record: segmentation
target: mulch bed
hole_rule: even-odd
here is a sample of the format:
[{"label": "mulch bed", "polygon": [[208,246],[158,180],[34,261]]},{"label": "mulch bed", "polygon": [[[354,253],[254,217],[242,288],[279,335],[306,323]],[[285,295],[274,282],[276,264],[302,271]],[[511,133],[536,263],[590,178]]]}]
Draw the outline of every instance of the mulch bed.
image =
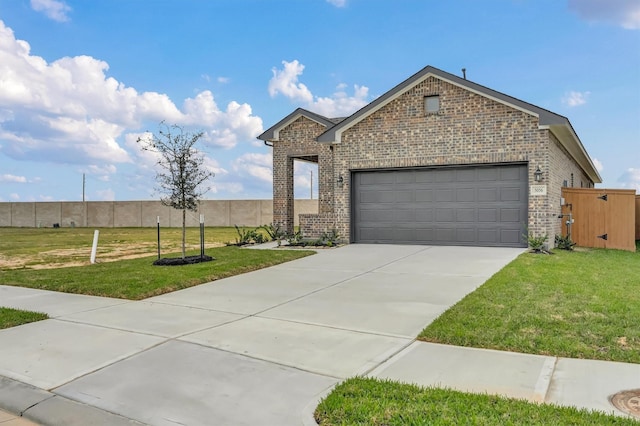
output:
[{"label": "mulch bed", "polygon": [[205,255],[203,256],[197,255],[193,256],[188,256],[184,258],[162,258],[157,260],[153,262],[153,265],[160,266],[175,266],[193,264],[211,261],[215,260],[215,258]]}]

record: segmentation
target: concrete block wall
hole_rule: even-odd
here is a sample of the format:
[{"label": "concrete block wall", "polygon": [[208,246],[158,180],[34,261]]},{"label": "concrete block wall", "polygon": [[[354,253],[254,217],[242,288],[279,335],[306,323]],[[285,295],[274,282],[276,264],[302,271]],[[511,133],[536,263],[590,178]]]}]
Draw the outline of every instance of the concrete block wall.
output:
[{"label": "concrete block wall", "polygon": [[[162,227],[180,227],[182,222],[182,212],[163,205],[160,201],[108,201],[104,202],[0,202],[0,227],[51,227],[56,223],[63,227],[156,227],[158,216]],[[199,225],[200,214],[205,215],[205,226],[258,226],[273,223],[273,200],[203,200],[197,213],[187,211],[186,218],[187,226],[194,227]],[[294,217],[293,224],[298,226],[298,214],[316,214],[318,210],[318,199],[299,199],[293,203]]]}]

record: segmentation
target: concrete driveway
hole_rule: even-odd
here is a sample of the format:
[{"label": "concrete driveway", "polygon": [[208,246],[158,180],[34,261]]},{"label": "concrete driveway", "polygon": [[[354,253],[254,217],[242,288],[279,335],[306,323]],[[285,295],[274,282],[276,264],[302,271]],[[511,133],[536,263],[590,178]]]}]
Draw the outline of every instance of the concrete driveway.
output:
[{"label": "concrete driveway", "polygon": [[524,249],[379,245],[350,245],[288,263],[137,302],[0,286],[0,305],[48,312],[53,319],[0,331],[0,375],[9,378],[0,380],[0,407],[22,412],[32,405],[27,415],[47,424],[86,424],[89,418],[97,424],[129,424],[135,421],[156,425],[200,425],[219,424],[248,425],[296,425],[307,421],[320,396],[342,379],[369,372],[410,345],[422,328],[516,257]]}]

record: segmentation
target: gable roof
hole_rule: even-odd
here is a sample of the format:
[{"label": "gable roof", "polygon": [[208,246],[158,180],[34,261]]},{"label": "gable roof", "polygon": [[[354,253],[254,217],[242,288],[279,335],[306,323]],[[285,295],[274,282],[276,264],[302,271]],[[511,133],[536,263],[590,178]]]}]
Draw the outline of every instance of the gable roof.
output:
[{"label": "gable roof", "polygon": [[568,119],[563,116],[457,76],[431,66],[427,66],[421,70],[348,117],[341,119],[330,119],[306,110],[299,108],[262,134],[258,138],[265,141],[277,141],[279,130],[303,116],[326,126],[327,130],[318,136],[317,141],[323,143],[341,143],[342,133],[402,95],[411,88],[432,76],[464,89],[526,113],[538,117],[539,129],[549,129],[594,183],[601,183],[602,179]]},{"label": "gable roof", "polygon": [[331,119],[302,108],[298,108],[277,123],[265,131],[260,135],[257,138],[266,142],[273,142],[279,140],[279,131],[283,128],[289,125],[301,117],[305,117],[322,125],[328,128],[332,127],[337,123]]}]

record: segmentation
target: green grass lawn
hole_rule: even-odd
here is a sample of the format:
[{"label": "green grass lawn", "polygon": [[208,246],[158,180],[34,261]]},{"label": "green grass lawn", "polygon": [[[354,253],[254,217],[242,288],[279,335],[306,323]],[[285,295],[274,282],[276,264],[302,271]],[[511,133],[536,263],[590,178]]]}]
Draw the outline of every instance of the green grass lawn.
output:
[{"label": "green grass lawn", "polygon": [[64,292],[138,300],[207,282],[263,268],[307,256],[315,252],[298,250],[259,250],[243,249],[233,246],[207,249],[205,254],[215,257],[214,261],[182,266],[154,266],[152,263],[157,257],[140,258],[82,266],[51,269],[16,269],[0,271],[0,284],[10,285]]},{"label": "green grass lawn", "polygon": [[450,390],[429,388],[365,378],[352,378],[338,385],[330,395],[323,399],[315,411],[315,419],[321,425],[448,425],[572,425],[638,425],[637,421],[569,407],[562,407],[544,404],[540,405],[519,400],[509,399],[486,395],[470,394]]},{"label": "green grass lawn", "polygon": [[480,287],[438,318],[419,335],[420,340],[455,345],[566,357],[640,363],[640,252],[635,253],[616,250],[585,249],[572,252],[555,250],[553,255],[523,254]]},{"label": "green grass lawn", "polygon": [[48,315],[44,313],[33,312],[1,307],[0,308],[0,329],[8,328],[32,322],[43,320],[48,318]]},{"label": "green grass lawn", "polygon": [[[0,228],[0,269],[56,267],[71,265],[88,264],[93,240],[94,228]],[[111,261],[129,257],[157,254],[157,228],[97,228],[100,232],[98,244],[97,257],[98,261]],[[234,241],[238,235],[234,227],[210,227],[205,229],[205,243],[207,247],[220,246]],[[161,248],[162,254],[180,251],[181,228],[161,228]],[[194,249],[199,247],[199,228],[187,228],[187,247]]]}]

